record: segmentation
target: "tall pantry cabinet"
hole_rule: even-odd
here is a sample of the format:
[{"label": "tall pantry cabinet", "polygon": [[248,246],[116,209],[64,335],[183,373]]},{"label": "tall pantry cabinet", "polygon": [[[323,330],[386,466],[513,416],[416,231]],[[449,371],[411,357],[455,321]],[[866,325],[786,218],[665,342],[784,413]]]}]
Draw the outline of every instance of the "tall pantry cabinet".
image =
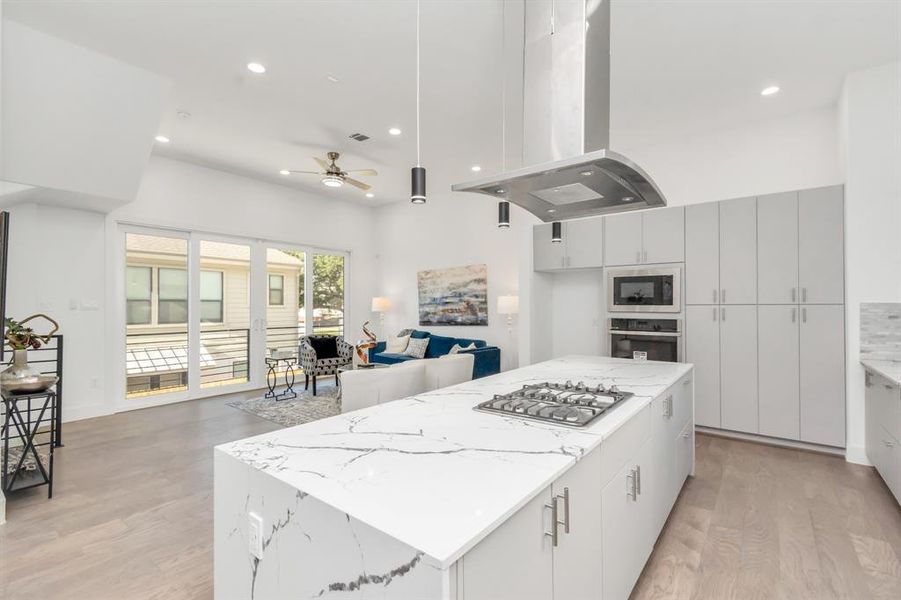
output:
[{"label": "tall pantry cabinet", "polygon": [[696,418],[699,425],[838,447],[845,445],[844,340],[844,294],[843,187],[835,186],[690,206],[685,208],[686,359],[696,364]]}]

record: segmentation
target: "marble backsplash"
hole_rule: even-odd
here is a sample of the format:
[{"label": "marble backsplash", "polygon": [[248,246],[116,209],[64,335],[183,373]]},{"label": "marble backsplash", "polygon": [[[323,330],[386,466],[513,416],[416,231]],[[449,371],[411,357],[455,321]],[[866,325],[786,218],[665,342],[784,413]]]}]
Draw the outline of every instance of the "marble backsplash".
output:
[{"label": "marble backsplash", "polygon": [[901,361],[901,303],[862,303],[860,309],[860,352],[861,358]]}]

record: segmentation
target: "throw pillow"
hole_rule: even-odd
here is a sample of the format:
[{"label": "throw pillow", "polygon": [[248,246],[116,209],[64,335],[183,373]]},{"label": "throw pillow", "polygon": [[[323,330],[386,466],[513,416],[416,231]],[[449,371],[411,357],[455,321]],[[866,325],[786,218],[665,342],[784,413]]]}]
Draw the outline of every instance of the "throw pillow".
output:
[{"label": "throw pillow", "polygon": [[410,336],[406,335],[407,336],[388,336],[386,343],[385,353],[398,354],[402,354],[407,349]]},{"label": "throw pillow", "polygon": [[403,353],[405,355],[420,359],[424,358],[429,342],[429,338],[411,338],[406,349]]},{"label": "throw pillow", "polygon": [[397,335],[397,337],[409,337],[412,333],[415,330],[408,328],[400,331]]},{"label": "throw pillow", "polygon": [[337,346],[337,338],[332,336],[311,336],[307,339],[316,353],[317,360],[336,358],[339,356]]},{"label": "throw pillow", "polygon": [[450,350],[448,354],[456,354],[462,352],[471,351],[476,349],[475,343],[470,343],[470,345],[463,347],[458,344],[454,344]]}]

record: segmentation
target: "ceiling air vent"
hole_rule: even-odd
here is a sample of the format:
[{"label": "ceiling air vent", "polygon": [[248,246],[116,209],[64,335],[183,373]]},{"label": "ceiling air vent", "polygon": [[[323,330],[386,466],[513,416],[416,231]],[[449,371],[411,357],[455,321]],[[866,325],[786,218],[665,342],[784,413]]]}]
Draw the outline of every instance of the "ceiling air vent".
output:
[{"label": "ceiling air vent", "polygon": [[366,141],[367,140],[371,137],[361,133],[354,133],[349,136],[350,138],[360,142]]}]

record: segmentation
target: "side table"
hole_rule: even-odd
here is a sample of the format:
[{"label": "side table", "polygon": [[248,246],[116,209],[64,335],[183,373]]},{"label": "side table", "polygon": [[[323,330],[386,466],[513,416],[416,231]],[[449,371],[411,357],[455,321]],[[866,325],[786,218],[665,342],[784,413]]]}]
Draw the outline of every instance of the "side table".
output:
[{"label": "side table", "polygon": [[[3,394],[4,414],[0,438],[2,438],[2,452],[0,485],[5,493],[42,485],[48,485],[48,498],[52,498],[54,449],[58,432],[56,408],[57,394],[53,389],[45,392],[26,394]],[[10,439],[21,443],[13,448],[22,453],[15,461],[14,468],[10,468]],[[21,468],[30,457],[35,461],[35,469],[26,471]],[[38,448],[47,448],[47,466],[43,463]]]},{"label": "side table", "polygon": [[[281,357],[278,356],[274,357],[268,357],[265,359],[268,367],[267,380],[268,391],[265,395],[265,398],[271,398],[277,401],[296,398],[297,394],[293,389],[295,378],[295,368],[297,361],[294,356]],[[284,365],[285,371],[284,381],[287,389],[277,394],[276,389],[278,377],[277,369],[280,365]]]}]

